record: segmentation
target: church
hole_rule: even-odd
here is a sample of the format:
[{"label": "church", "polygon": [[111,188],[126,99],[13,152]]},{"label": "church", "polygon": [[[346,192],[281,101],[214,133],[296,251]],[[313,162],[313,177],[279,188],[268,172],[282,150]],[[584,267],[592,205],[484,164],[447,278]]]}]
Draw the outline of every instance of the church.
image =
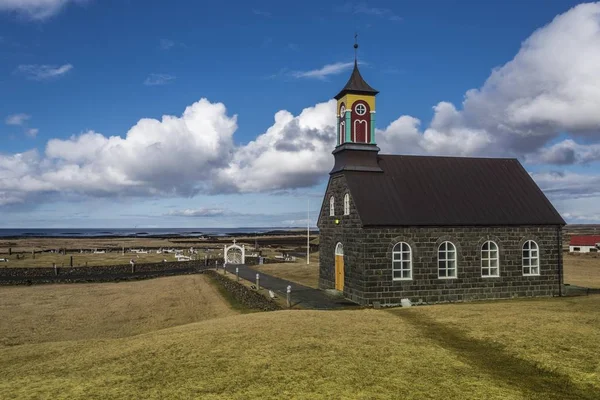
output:
[{"label": "church", "polygon": [[408,299],[414,304],[560,295],[562,284],[562,230],[565,222],[517,159],[397,155],[380,154],[376,142],[376,91],[362,78],[355,58],[354,68],[347,83],[337,95],[337,145],[333,151],[334,161],[319,217],[320,247],[319,285],[321,289],[337,289],[346,298],[363,305],[374,306],[398,306],[402,299]]}]

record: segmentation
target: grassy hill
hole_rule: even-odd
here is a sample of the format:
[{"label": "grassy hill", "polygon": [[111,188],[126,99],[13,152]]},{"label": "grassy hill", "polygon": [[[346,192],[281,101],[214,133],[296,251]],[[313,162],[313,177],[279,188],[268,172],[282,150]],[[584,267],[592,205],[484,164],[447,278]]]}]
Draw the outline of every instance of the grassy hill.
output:
[{"label": "grassy hill", "polygon": [[10,287],[0,287],[0,347],[33,343],[126,337],[179,325],[221,317],[238,314],[219,293],[206,275],[188,275],[132,282],[88,284],[71,284]]},{"label": "grassy hill", "polygon": [[[6,321],[25,338],[19,344],[12,342],[0,347],[0,398],[139,399],[236,399],[259,398],[356,399],[598,399],[600,386],[600,296],[443,305],[387,310],[359,310],[330,312],[293,310],[267,313],[240,314],[228,307],[223,298],[199,275],[130,283],[8,288],[12,291],[23,290],[17,302],[6,304],[13,293],[0,289],[0,317],[4,338]],[[63,305],[64,313],[41,319],[52,307],[42,305],[69,296]],[[45,337],[26,333],[37,325],[46,331]],[[70,314],[80,322],[71,325],[66,314]],[[29,297],[35,299],[28,305],[19,305]],[[128,295],[114,289],[126,286]],[[18,313],[25,313],[27,318],[15,319]],[[42,297],[36,291],[49,290]]]}]

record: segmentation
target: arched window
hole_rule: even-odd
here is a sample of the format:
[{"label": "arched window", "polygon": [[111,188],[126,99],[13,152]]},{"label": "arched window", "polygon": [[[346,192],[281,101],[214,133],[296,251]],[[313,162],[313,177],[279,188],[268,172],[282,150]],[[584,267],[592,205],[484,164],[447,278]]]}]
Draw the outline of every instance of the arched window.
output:
[{"label": "arched window", "polygon": [[335,255],[338,256],[344,256],[343,247],[342,243],[338,242],[335,249]]},{"label": "arched window", "polygon": [[339,131],[339,135],[340,135],[339,139],[339,143],[340,145],[344,143],[345,141],[345,118],[346,110],[345,105],[343,102],[340,107],[340,114]]},{"label": "arched window", "polygon": [[537,243],[531,240],[529,240],[524,243],[522,251],[523,269],[523,275],[540,275],[539,264],[539,249]]},{"label": "arched window", "polygon": [[335,203],[334,198],[332,195],[330,198],[330,211],[329,215],[331,216],[335,216]]},{"label": "arched window", "polygon": [[344,196],[344,215],[350,215],[350,200],[349,195],[347,192]]},{"label": "arched window", "polygon": [[393,248],[392,253],[392,276],[393,280],[408,280],[412,279],[412,251],[410,245],[404,242],[401,242],[396,244]]},{"label": "arched window", "polygon": [[457,254],[455,246],[450,242],[446,241],[441,244],[438,249],[438,278],[457,278]]},{"label": "arched window", "polygon": [[482,277],[499,277],[499,256],[498,247],[496,243],[492,241],[487,241],[482,245],[481,252],[481,273]]}]

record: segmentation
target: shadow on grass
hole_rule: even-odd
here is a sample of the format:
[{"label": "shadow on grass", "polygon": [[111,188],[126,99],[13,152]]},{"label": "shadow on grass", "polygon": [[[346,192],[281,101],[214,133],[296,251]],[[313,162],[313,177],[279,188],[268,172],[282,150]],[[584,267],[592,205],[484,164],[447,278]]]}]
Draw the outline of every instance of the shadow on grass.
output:
[{"label": "shadow on grass", "polygon": [[415,310],[388,310],[394,315],[408,322],[422,332],[424,336],[434,341],[442,347],[451,351],[465,362],[490,375],[493,379],[518,389],[522,392],[527,399],[561,399],[596,400],[600,399],[600,392],[590,384],[584,387],[574,384],[568,376],[548,369],[534,362],[523,359],[509,353],[503,346],[486,341],[475,339],[457,329],[436,321]]}]

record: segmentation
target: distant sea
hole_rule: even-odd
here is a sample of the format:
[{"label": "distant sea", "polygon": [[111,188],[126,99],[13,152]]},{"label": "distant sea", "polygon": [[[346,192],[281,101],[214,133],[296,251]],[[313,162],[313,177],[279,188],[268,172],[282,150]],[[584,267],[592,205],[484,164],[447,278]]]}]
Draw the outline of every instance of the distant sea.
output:
[{"label": "distant sea", "polygon": [[262,234],[270,232],[283,232],[300,230],[305,228],[296,228],[266,227],[264,228],[130,228],[108,229],[71,229],[67,228],[63,229],[0,229],[0,237],[104,237],[163,237],[167,236],[180,237],[211,236],[223,236],[245,234]]}]

